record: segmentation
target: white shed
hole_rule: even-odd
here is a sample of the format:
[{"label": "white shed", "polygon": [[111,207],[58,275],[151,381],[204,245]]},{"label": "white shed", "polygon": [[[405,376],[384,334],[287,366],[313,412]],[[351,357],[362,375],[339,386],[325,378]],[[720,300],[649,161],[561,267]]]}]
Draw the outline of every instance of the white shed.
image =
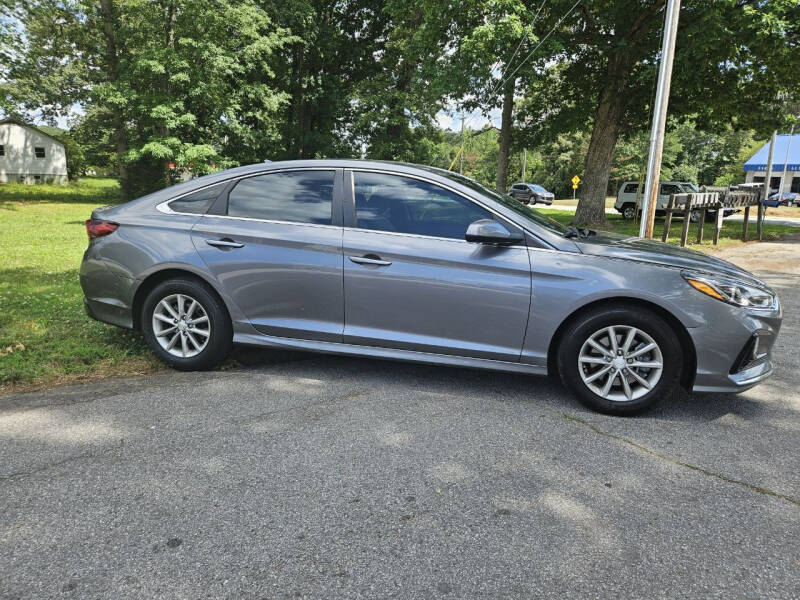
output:
[{"label": "white shed", "polygon": [[29,184],[42,183],[68,183],[65,147],[60,141],[35,127],[12,119],[0,120],[0,183],[25,183]]}]

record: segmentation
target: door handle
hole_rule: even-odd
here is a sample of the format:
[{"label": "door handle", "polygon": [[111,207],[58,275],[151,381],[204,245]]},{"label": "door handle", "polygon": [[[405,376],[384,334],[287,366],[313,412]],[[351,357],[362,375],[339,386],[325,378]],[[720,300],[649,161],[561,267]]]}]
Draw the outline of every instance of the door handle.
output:
[{"label": "door handle", "polygon": [[383,260],[375,255],[367,255],[362,257],[358,256],[349,256],[348,258],[353,262],[359,264],[379,266],[388,266],[392,264],[392,262],[387,260]]},{"label": "door handle", "polygon": [[232,240],[228,239],[205,239],[206,243],[211,246],[223,248],[242,248],[245,244],[240,242],[236,242]]}]

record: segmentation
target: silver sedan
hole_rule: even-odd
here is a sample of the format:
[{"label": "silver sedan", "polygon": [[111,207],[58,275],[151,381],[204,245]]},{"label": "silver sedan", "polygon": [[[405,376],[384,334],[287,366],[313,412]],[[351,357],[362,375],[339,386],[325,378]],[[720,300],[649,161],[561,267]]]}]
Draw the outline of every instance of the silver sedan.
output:
[{"label": "silver sedan", "polygon": [[648,409],[681,385],[696,392],[740,392],[771,375],[770,352],[781,325],[781,309],[774,291],[753,275],[725,261],[661,243],[561,225],[514,199],[494,192],[468,178],[442,170],[404,164],[350,160],[282,161],[242,167],[195,179],[118,206],[95,209],[86,225],[90,240],[79,274],[88,314],[101,321],[139,330],[155,353],[170,366],[183,370],[209,369],[225,358],[234,343],[451,365],[539,375],[557,374],[578,400],[599,411],[627,416]]}]

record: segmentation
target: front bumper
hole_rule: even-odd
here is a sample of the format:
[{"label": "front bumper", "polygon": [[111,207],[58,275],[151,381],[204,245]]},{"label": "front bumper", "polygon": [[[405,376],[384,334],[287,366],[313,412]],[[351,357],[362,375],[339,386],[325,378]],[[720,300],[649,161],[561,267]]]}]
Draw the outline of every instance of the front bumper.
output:
[{"label": "front bumper", "polygon": [[[696,373],[692,391],[697,392],[738,393],[749,389],[766,379],[773,373],[771,353],[781,326],[782,316],[780,308],[774,311],[750,311],[722,304],[722,309],[715,313],[712,321],[705,327],[691,328],[689,332],[695,344],[697,363]],[[754,352],[750,352],[753,337],[758,340]],[[749,355],[742,361],[742,353],[746,349]]]}]

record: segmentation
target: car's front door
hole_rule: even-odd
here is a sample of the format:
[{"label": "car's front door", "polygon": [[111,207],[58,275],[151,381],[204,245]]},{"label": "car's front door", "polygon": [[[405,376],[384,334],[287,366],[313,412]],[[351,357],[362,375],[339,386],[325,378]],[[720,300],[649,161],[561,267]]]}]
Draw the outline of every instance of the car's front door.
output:
[{"label": "car's front door", "polygon": [[481,218],[497,218],[489,211],[461,195],[434,183],[411,177],[379,172],[355,171],[344,173],[351,195],[345,195],[344,265],[345,309],[345,343],[510,361],[519,361],[531,300],[530,262],[526,246],[501,247],[466,242],[465,234],[468,224]]},{"label": "car's front door", "polygon": [[209,269],[257,330],[271,336],[342,342],[344,308],[342,270],[341,184],[342,171],[335,169],[305,169],[272,172],[241,179],[230,190],[220,215],[205,214],[193,227],[192,236],[195,246]]},{"label": "car's front door", "polygon": [[657,208],[662,210],[666,208],[668,204],[671,195],[681,193],[680,189],[676,184],[661,184],[657,203]]}]

